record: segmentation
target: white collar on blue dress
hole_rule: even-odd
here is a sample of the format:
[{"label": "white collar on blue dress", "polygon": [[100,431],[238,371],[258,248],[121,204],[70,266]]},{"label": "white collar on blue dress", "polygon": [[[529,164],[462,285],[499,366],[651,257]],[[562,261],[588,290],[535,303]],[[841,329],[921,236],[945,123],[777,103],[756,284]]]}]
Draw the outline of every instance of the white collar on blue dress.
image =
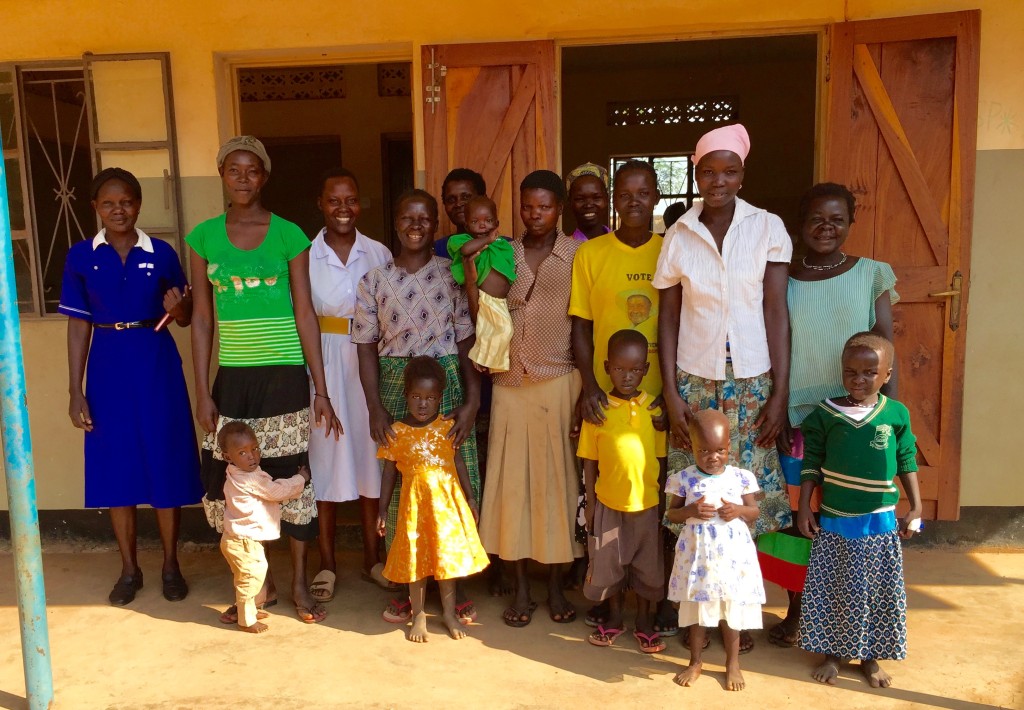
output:
[{"label": "white collar on blue dress", "polygon": [[[139,228],[135,229],[138,236],[136,246],[148,253],[154,253],[152,238]],[[92,245],[93,251],[103,244],[108,244],[105,235],[106,231],[104,227],[92,240]]]}]

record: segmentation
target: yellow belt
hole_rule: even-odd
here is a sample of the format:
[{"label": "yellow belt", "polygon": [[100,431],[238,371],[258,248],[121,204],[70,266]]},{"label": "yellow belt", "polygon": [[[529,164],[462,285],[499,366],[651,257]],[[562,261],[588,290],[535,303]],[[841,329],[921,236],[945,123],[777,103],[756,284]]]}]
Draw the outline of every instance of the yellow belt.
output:
[{"label": "yellow belt", "polygon": [[318,319],[321,333],[348,335],[351,333],[351,328],[352,318],[346,318],[327,316],[319,316]]}]

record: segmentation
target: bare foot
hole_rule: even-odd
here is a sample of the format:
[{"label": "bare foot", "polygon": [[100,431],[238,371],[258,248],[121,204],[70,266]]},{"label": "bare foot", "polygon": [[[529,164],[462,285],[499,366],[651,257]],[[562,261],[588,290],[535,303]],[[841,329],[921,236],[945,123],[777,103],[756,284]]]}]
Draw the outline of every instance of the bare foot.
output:
[{"label": "bare foot", "polygon": [[860,663],[861,671],[872,688],[887,688],[891,686],[892,680],[891,676],[881,669],[876,660],[865,660]]},{"label": "bare foot", "polygon": [[740,691],[745,689],[745,680],[738,665],[734,668],[727,667],[726,672],[726,689],[730,691]]},{"label": "bare foot", "polygon": [[423,643],[428,641],[428,635],[426,625],[426,621],[427,617],[424,611],[412,616],[412,625],[407,633],[407,640],[416,643]]},{"label": "bare foot", "polygon": [[450,636],[454,639],[457,640],[464,638],[468,635],[465,630],[462,622],[457,616],[444,614],[443,620],[449,631]]},{"label": "bare foot", "polygon": [[834,685],[836,684],[839,672],[839,659],[832,657],[827,657],[825,661],[812,672],[812,677],[819,682]]},{"label": "bare foot", "polygon": [[249,633],[260,634],[269,630],[269,626],[261,622],[257,622],[250,626],[244,626],[240,624],[238,626],[239,630]]},{"label": "bare foot", "polygon": [[702,670],[702,663],[691,663],[688,668],[676,675],[673,680],[677,684],[684,687],[690,687],[700,677]]}]

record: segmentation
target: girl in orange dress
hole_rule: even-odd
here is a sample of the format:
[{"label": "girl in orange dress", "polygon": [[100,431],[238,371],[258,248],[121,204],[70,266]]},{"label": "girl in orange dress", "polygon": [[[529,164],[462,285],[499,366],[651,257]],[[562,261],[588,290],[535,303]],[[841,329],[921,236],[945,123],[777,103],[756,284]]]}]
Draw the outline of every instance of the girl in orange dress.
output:
[{"label": "girl in orange dress", "polygon": [[464,461],[453,445],[451,431],[455,421],[437,417],[446,381],[445,371],[434,358],[416,357],[411,359],[404,372],[405,392],[409,415],[394,425],[394,437],[378,451],[378,458],[386,460],[382,478],[381,507],[378,518],[378,533],[384,536],[387,512],[398,474],[402,476],[397,527],[383,573],[392,582],[409,584],[412,609],[412,625],[407,635],[408,640],[419,643],[427,640],[424,600],[427,577],[434,577],[438,582],[442,599],[443,619],[452,638],[460,639],[467,636],[455,610],[455,580],[483,570],[489,562],[479,538],[476,525],[479,515]]}]

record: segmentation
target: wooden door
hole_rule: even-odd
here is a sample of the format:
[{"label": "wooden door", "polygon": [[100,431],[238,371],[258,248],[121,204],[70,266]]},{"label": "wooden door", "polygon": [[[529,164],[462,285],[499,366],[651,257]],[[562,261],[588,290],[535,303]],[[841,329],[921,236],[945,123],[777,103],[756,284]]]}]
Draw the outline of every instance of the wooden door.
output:
[{"label": "wooden door", "polygon": [[901,300],[895,309],[895,335],[899,374],[899,399],[908,406],[919,447],[920,480],[926,518],[953,520],[959,516],[962,393],[975,161],[978,74],[979,11],[963,12],[836,24],[832,27],[825,168],[826,179],[848,185],[857,196],[858,210],[847,248],[850,252],[890,263],[895,268]]},{"label": "wooden door", "polygon": [[[498,204],[502,235],[518,236],[523,228],[519,215],[519,182],[531,171],[541,168],[559,171],[556,126],[554,43],[549,40],[484,44],[424,46],[422,52],[422,74],[427,85],[425,111],[426,189],[439,197],[442,180],[450,169],[464,167],[478,171],[484,176],[490,197]],[[438,235],[450,234],[451,226],[442,211]]]}]

